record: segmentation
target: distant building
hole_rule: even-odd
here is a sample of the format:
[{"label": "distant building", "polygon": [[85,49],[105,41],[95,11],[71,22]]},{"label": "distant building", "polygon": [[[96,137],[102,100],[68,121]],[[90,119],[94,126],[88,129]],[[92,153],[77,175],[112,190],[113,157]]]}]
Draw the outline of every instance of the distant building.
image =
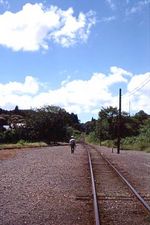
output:
[{"label": "distant building", "polygon": [[26,124],[24,123],[11,123],[11,125],[10,125],[12,129],[23,127],[24,129],[26,126]]},{"label": "distant building", "polygon": [[11,130],[11,127],[8,125],[3,125],[3,128],[7,130]]}]

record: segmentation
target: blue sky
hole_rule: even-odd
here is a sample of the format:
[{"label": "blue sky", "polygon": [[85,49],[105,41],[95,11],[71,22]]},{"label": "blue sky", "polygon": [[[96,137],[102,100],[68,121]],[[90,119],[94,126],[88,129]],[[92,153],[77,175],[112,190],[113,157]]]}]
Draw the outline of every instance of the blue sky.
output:
[{"label": "blue sky", "polygon": [[142,109],[147,113],[150,113],[150,105],[148,104],[150,92],[150,0],[91,0],[87,1],[71,0],[46,0],[42,1],[34,0],[30,1],[22,0],[0,0],[0,108],[7,109],[13,109],[17,104],[20,109],[35,108],[45,105],[57,105],[66,109],[66,111],[76,113],[82,122],[96,118],[98,113],[102,107],[113,106],[118,106],[118,96],[119,88],[122,88],[122,104],[123,110],[131,113],[135,113]]}]

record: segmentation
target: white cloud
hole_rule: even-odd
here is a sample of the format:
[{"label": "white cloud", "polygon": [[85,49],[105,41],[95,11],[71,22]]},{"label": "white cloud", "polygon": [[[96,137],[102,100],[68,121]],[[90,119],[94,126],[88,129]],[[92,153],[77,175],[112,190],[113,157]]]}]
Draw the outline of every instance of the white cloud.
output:
[{"label": "white cloud", "polygon": [[69,47],[70,45],[74,44],[78,41],[83,40],[81,41],[86,42],[88,38],[90,31],[91,27],[95,24],[95,20],[93,12],[91,10],[90,12],[86,14],[80,13],[77,20],[74,16],[73,18],[73,10],[74,9],[70,8],[65,13],[61,11],[61,13],[64,17],[63,20],[64,26],[62,26],[59,30],[55,30],[52,32],[51,32],[49,36],[57,43],[59,43],[63,46],[65,47]]},{"label": "white cloud", "polygon": [[115,10],[116,9],[116,5],[114,4],[113,0],[105,0],[109,5],[112,10]]},{"label": "white cloud", "polygon": [[9,4],[7,0],[0,0],[0,6],[7,7],[8,9],[9,5]]},{"label": "white cloud", "polygon": [[150,90],[150,72],[146,72],[148,73],[135,75],[133,76],[128,85],[128,89],[129,95],[132,95],[134,92],[134,95],[141,95],[143,92],[148,94]]},{"label": "white cloud", "polygon": [[150,72],[146,72],[148,73],[134,75],[129,82],[127,86],[127,92],[123,97],[123,104],[126,111],[128,111],[130,107],[130,111],[132,112],[138,112],[139,110],[143,110],[148,113],[150,114],[150,105],[148,104],[149,100],[150,90]]},{"label": "white cloud", "polygon": [[101,22],[108,23],[116,19],[116,17],[114,16],[110,16],[112,17],[104,17],[98,21]]},{"label": "white cloud", "polygon": [[64,84],[68,83],[71,78],[71,76],[67,76],[67,78],[61,82],[61,86],[66,85]]},{"label": "white cloud", "polygon": [[10,82],[6,84],[0,84],[0,94],[2,98],[9,95],[19,95],[17,96],[21,95],[26,94],[31,94],[33,95],[37,93],[39,89],[39,85],[40,86],[38,82],[34,77],[30,76],[26,76],[25,81],[24,83],[20,83],[15,81],[16,82]]},{"label": "white cloud", "polygon": [[28,3],[23,6],[21,11],[14,13],[7,11],[3,14],[0,15],[0,44],[7,47],[11,48],[15,51],[23,50],[24,51],[35,51],[41,49],[48,49],[50,41],[56,42],[64,47],[68,47],[76,43],[81,42],[86,42],[89,36],[91,28],[96,22],[94,12],[91,11],[85,14],[81,12],[79,13],[78,17],[73,16],[73,8],[69,8],[67,11],[59,9],[57,6],[52,6],[49,8],[44,8],[44,5],[41,3],[32,4]]},{"label": "white cloud", "polygon": [[140,1],[139,1],[132,6],[131,8],[127,9],[126,15],[127,13],[127,15],[134,14],[140,12],[149,4],[150,4],[150,0],[142,0]]},{"label": "white cloud", "polygon": [[60,87],[54,90],[42,91],[42,84],[35,78],[31,76],[26,76],[24,83],[18,82],[10,82],[7,84],[0,84],[0,108],[13,108],[17,105],[23,109],[40,107],[44,105],[56,105],[65,108],[69,112],[73,112],[79,114],[79,116],[83,113],[90,114],[97,113],[103,105],[105,107],[110,106],[118,107],[118,93],[112,91],[114,84],[116,90],[116,85],[121,86],[126,86],[126,93],[122,90],[123,94],[122,101],[122,109],[128,112],[129,110],[129,94],[131,94],[130,98],[132,111],[136,112],[142,109],[143,110],[148,113],[150,113],[150,107],[148,103],[149,99],[150,81],[150,72],[135,75],[119,67],[113,66],[108,74],[100,73],[94,73],[89,80],[69,80],[72,78],[68,77],[64,82],[61,83]]},{"label": "white cloud", "polygon": [[107,79],[108,79],[107,84],[111,83],[109,84],[111,85],[117,82],[123,82],[127,83],[128,81],[127,77],[132,77],[132,73],[125,70],[121,68],[114,66],[110,68],[111,73],[109,75]]}]

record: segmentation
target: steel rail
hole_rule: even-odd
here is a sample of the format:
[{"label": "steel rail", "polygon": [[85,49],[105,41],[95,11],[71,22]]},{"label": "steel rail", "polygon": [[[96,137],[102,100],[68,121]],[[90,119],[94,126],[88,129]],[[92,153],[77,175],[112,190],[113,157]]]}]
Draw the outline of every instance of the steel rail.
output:
[{"label": "steel rail", "polygon": [[96,190],[95,182],[94,178],[93,169],[92,165],[91,156],[88,149],[87,150],[88,156],[90,169],[91,179],[92,185],[93,201],[94,208],[95,220],[95,224],[97,225],[101,225],[100,220],[99,210],[97,197]]},{"label": "steel rail", "polygon": [[147,203],[140,195],[135,189],[127,180],[118,170],[116,167],[114,167],[112,163],[107,159],[98,151],[103,159],[111,166],[114,170],[122,179],[127,185],[135,195],[137,198],[150,213],[150,207]]}]

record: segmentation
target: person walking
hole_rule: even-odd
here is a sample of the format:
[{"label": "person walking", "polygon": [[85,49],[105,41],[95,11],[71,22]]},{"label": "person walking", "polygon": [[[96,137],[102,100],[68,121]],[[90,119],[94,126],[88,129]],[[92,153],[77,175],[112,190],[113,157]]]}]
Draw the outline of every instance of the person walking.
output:
[{"label": "person walking", "polygon": [[71,138],[69,142],[71,149],[71,153],[74,153],[74,150],[76,145],[76,141],[74,137],[75,136],[71,136]]}]

